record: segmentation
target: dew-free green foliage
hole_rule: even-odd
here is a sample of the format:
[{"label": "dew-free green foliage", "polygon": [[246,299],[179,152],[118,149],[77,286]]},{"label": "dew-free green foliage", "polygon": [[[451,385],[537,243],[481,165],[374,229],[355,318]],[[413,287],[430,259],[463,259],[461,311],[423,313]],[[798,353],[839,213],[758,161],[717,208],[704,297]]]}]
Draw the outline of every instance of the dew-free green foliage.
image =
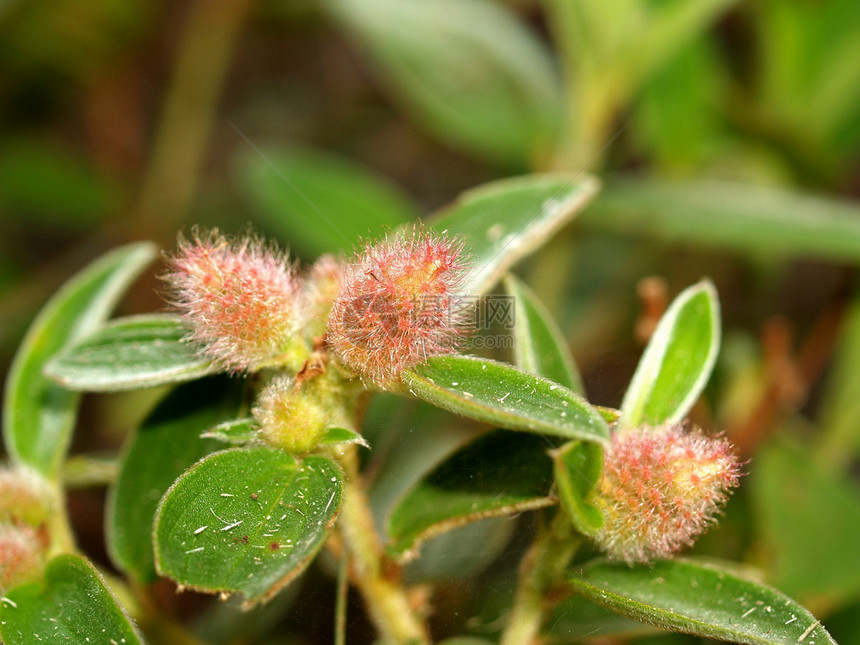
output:
[{"label": "dew-free green foliage", "polygon": [[338,157],[311,150],[267,149],[259,154],[251,150],[237,162],[237,174],[263,224],[281,239],[290,240],[291,248],[309,255],[347,251],[361,238],[374,238],[388,230],[415,219],[419,213],[417,207],[395,186],[360,166]]},{"label": "dew-free green foliage", "polygon": [[609,184],[582,220],[585,226],[621,232],[643,234],[665,240],[727,247],[755,254],[785,255],[820,258],[857,263],[860,259],[860,208],[855,202],[822,197],[790,190],[714,181],[647,181],[631,178],[623,178]]},{"label": "dew-free green foliage", "polygon": [[451,144],[487,158],[522,168],[548,147],[558,127],[561,104],[561,94],[555,69],[547,51],[534,34],[501,5],[485,0],[440,0],[436,2],[400,2],[396,0],[326,0],[325,6],[366,49],[402,107],[430,131]]},{"label": "dew-free green foliage", "polygon": [[[860,525],[860,490],[855,481],[831,469],[810,462],[801,445],[795,439],[781,438],[767,445],[752,469],[750,487],[758,532],[768,545],[773,558],[773,583],[787,593],[813,599],[817,605],[836,604],[852,597],[860,588],[860,553],[853,548]],[[791,527],[803,525],[804,531],[792,531]],[[770,503],[775,498],[781,499],[781,504]]]},{"label": "dew-free green foliage", "polygon": [[144,642],[139,632],[119,604],[103,578],[89,562],[77,555],[61,555],[51,561],[45,572],[43,581],[26,583],[7,593],[0,603],[0,636],[7,645],[24,645],[40,642],[95,643],[99,642],[138,645]]}]

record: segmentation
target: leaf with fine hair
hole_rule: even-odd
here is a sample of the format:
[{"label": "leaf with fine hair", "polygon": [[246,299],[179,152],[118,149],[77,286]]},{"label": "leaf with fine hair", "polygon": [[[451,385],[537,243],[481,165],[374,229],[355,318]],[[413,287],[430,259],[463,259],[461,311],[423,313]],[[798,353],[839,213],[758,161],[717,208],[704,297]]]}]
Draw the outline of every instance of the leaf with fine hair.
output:
[{"label": "leaf with fine hair", "polygon": [[220,370],[209,359],[202,357],[197,347],[185,341],[190,329],[178,316],[155,314],[124,317],[115,320],[60,353],[48,362],[44,372],[65,388],[78,391],[107,392],[149,387],[198,379]]},{"label": "leaf with fine hair", "polygon": [[574,219],[599,192],[601,183],[594,176],[554,173],[550,174],[535,174],[492,182],[465,192],[452,204],[438,213],[430,222],[435,231],[447,231],[449,236],[462,238],[465,242],[463,251],[473,267],[461,288],[464,295],[473,296],[487,293],[515,263],[534,252],[544,244],[560,229]]},{"label": "leaf with fine hair", "polygon": [[707,564],[681,558],[634,567],[626,564],[601,560],[592,561],[567,578],[575,592],[600,604],[617,613],[668,630],[751,645],[782,645],[786,643],[811,643],[837,645],[826,630],[808,610],[775,589],[740,577],[731,571],[711,563]]},{"label": "leaf with fine hair", "polygon": [[35,642],[56,643],[122,643],[126,645],[143,645],[142,637],[107,585],[104,579],[88,561],[77,555],[65,554],[56,557],[48,565],[42,581],[26,583],[6,592],[0,603],[0,636],[6,645],[30,645]]},{"label": "leaf with fine hair", "polygon": [[715,363],[720,343],[720,316],[719,303],[715,288],[710,281],[702,281],[679,294],[661,319],[641,358],[622,401],[620,423],[625,427],[677,422],[683,419],[705,386]]},{"label": "leaf with fine hair", "polygon": [[452,355],[432,358],[403,374],[403,384],[412,394],[442,409],[502,428],[608,444],[609,431],[603,416],[580,396],[562,386],[547,379],[527,373],[503,363],[468,356]]},{"label": "leaf with fine hair", "polygon": [[32,324],[14,359],[7,381],[3,418],[3,433],[5,446],[14,462],[30,466],[50,477],[56,474],[68,447],[80,396],[62,388],[43,373],[44,366],[53,355],[88,335],[101,325],[138,274],[155,257],[156,247],[150,243],[135,243],[112,250],[75,275],[48,301]]},{"label": "leaf with fine hair", "polygon": [[156,570],[190,589],[211,593],[236,591],[244,596],[246,607],[270,599],[306,568],[329,535],[341,506],[343,484],[340,468],[325,457],[311,456],[299,461],[283,451],[264,447],[230,449],[207,456],[183,474],[165,494],[157,511],[154,532]]}]

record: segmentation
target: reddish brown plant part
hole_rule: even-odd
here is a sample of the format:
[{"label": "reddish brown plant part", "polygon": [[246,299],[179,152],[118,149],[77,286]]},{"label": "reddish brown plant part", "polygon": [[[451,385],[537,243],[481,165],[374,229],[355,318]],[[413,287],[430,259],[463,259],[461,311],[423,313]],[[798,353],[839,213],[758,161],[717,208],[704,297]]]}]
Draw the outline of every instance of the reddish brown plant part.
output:
[{"label": "reddish brown plant part", "polygon": [[334,356],[350,370],[363,379],[384,388],[396,383],[403,371],[433,356],[454,352],[464,333],[464,324],[467,314],[457,291],[465,271],[462,255],[462,243],[416,226],[410,233],[393,234],[366,248],[347,269],[328,321],[327,341]]},{"label": "reddish brown plant part", "polygon": [[677,424],[627,429],[616,432],[605,455],[603,475],[595,491],[593,502],[603,512],[604,524],[595,539],[609,556],[632,564],[670,556],[694,542],[695,538],[716,522],[716,516],[740,478],[740,464],[730,443],[723,437],[709,437],[696,429],[689,431]]},{"label": "reddish brown plant part", "polygon": [[168,259],[169,272],[163,277],[169,288],[168,300],[191,327],[190,340],[199,343],[204,354],[228,370],[236,372],[255,370],[279,356],[296,332],[299,324],[299,288],[298,281],[286,255],[252,237],[232,239],[221,235],[216,230],[204,235],[195,234],[190,240],[180,238],[177,252]]}]

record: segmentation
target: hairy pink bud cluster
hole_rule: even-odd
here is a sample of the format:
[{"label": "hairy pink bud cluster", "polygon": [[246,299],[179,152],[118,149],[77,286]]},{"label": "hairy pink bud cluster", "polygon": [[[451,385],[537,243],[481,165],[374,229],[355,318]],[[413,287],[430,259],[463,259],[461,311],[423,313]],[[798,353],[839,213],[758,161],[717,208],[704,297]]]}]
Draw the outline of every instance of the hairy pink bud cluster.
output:
[{"label": "hairy pink bud cluster", "polygon": [[0,470],[0,592],[20,583],[37,578],[44,567],[50,539],[47,527],[52,505],[53,493],[41,475],[34,471],[24,468],[4,469]]},{"label": "hairy pink bud cluster", "polygon": [[737,485],[740,474],[740,465],[730,443],[722,437],[708,437],[698,430],[686,431],[681,425],[665,425],[654,428],[646,427],[618,431],[613,435],[610,447],[605,454],[603,475],[595,490],[593,502],[604,514],[604,525],[595,537],[602,549],[612,557],[631,563],[644,562],[668,556],[693,543],[694,539],[712,525],[730,490]]},{"label": "hairy pink bud cluster", "polygon": [[322,255],[308,270],[304,279],[304,291],[303,308],[305,312],[306,324],[305,333],[312,339],[322,336],[325,332],[328,318],[334,301],[337,296],[343,282],[345,267],[343,261],[330,255]]},{"label": "hairy pink bud cluster", "polygon": [[204,236],[196,236],[190,241],[180,238],[178,252],[167,260],[170,271],[164,278],[170,288],[169,301],[192,327],[190,339],[201,344],[204,354],[232,372],[253,371],[281,354],[298,327],[298,281],[285,255],[253,238],[229,239],[214,231]]},{"label": "hairy pink bud cluster", "polygon": [[463,333],[464,312],[455,293],[465,271],[461,258],[462,244],[416,226],[410,234],[391,235],[366,249],[347,269],[328,321],[327,342],[336,358],[359,376],[383,388],[398,381],[403,371],[432,356],[453,352]]},{"label": "hairy pink bud cluster", "polygon": [[50,503],[52,496],[52,491],[39,473],[23,466],[10,469],[4,468],[0,469],[0,523],[14,523],[19,525],[24,524],[34,527],[39,527],[48,521],[51,512]]},{"label": "hairy pink bud cluster", "polygon": [[34,528],[27,526],[0,525],[0,593],[18,584],[36,579],[41,572],[45,565],[45,550],[44,539]]}]

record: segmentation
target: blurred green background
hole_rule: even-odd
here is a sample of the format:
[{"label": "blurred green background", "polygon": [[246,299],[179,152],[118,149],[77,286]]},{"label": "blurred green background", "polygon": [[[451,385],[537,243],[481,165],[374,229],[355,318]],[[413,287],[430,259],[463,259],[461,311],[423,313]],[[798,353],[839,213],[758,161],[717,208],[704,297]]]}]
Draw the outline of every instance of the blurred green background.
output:
[{"label": "blurred green background", "polygon": [[[860,311],[856,269],[860,259],[860,5],[856,0],[262,0],[0,0],[0,360],[4,374],[27,325],[46,298],[75,270],[107,248],[129,240],[150,239],[170,250],[177,232],[196,224],[237,232],[250,223],[305,261],[441,208],[463,191],[486,181],[528,172],[585,171],[601,176],[605,190],[587,212],[518,271],[556,315],[577,357],[591,400],[617,406],[651,324],[671,296],[706,274],[715,281],[724,307],[724,341],[716,375],[692,418],[706,428],[724,430],[750,460],[745,480],[721,527],[702,539],[698,552],[742,561],[821,616],[840,644],[860,643]],[[516,541],[491,547],[482,576],[458,582],[458,567],[436,568],[434,581],[454,600],[437,601],[437,623],[481,635],[493,632],[495,596],[524,546]],[[78,452],[115,448],[159,393],[87,398],[76,442]],[[410,478],[462,440],[462,433],[434,431],[432,439],[378,442],[403,461],[411,450]],[[100,534],[101,492],[85,489],[70,498],[85,548],[104,563]],[[567,609],[552,629],[557,642],[622,629]],[[258,642],[313,642],[330,597],[323,594],[294,630]],[[124,306],[125,313],[160,309],[158,281],[142,279]],[[378,417],[390,426],[438,428],[439,417],[408,412]],[[210,642],[229,642],[228,628],[210,626]],[[181,601],[178,615],[200,615],[193,601]],[[653,644],[691,642],[674,636],[641,641]],[[470,606],[467,593],[486,597],[483,606]]]}]

